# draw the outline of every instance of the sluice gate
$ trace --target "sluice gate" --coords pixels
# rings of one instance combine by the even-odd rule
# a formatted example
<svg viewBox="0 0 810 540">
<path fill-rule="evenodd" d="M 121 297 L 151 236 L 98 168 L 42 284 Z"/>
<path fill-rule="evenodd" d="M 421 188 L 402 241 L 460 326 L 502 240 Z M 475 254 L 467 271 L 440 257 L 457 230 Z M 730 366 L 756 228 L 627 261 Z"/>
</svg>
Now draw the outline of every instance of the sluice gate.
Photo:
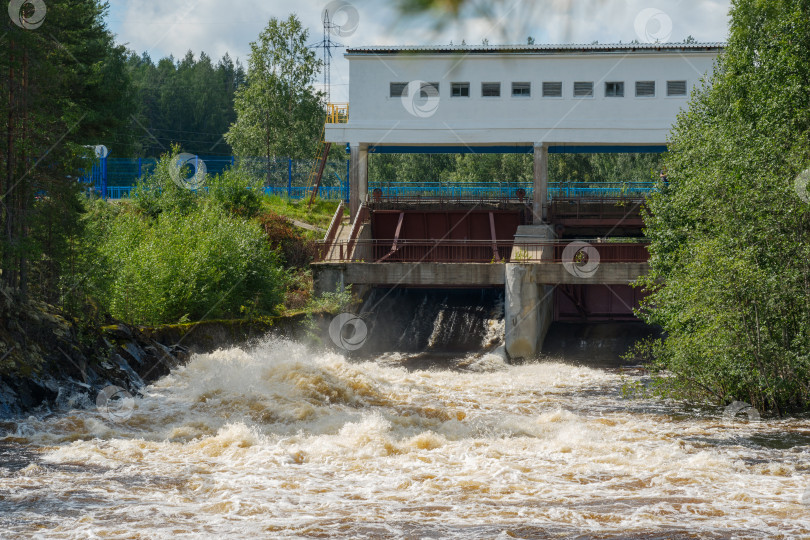
<svg viewBox="0 0 810 540">
<path fill-rule="evenodd" d="M 384 289 L 440 289 L 443 296 L 451 289 L 494 290 L 503 297 L 504 340 L 507 353 L 512 357 L 531 357 L 540 352 L 548 329 L 554 321 L 579 323 L 636 321 L 634 312 L 642 298 L 642 292 L 629 284 L 647 271 L 647 245 L 642 239 L 565 238 L 564 230 L 577 230 L 576 225 L 563 227 L 550 224 L 532 224 L 534 217 L 529 203 L 496 201 L 470 203 L 427 201 L 394 204 L 380 201 L 361 205 L 353 223 L 342 223 L 337 214 L 320 250 L 320 261 L 313 266 L 317 292 L 333 291 L 351 285 L 355 293 L 368 298 L 369 292 Z M 587 222 L 586 227 L 607 231 L 623 218 L 611 208 L 602 212 L 601 223 Z M 406 308 L 403 304 L 389 306 L 392 311 Z"/>
</svg>

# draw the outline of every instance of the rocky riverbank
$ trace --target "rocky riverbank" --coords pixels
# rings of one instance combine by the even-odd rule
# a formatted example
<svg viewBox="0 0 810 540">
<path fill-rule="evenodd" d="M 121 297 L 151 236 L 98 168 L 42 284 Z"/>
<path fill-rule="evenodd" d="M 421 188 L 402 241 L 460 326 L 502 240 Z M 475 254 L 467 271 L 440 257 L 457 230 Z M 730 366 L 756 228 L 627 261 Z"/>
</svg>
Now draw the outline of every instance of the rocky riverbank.
<svg viewBox="0 0 810 540">
<path fill-rule="evenodd" d="M 21 301 L 5 291 L 0 291 L 0 418 L 11 418 L 26 414 L 47 414 L 56 410 L 94 406 L 99 395 L 121 391 L 136 396 L 149 383 L 169 373 L 171 369 L 187 360 L 193 352 L 207 352 L 261 338 L 269 333 L 291 336 L 300 335 L 305 328 L 306 316 L 300 315 L 255 321 L 211 321 L 155 327 L 137 327 L 119 324 L 87 328 L 67 319 L 55 308 L 43 303 Z"/>
</svg>

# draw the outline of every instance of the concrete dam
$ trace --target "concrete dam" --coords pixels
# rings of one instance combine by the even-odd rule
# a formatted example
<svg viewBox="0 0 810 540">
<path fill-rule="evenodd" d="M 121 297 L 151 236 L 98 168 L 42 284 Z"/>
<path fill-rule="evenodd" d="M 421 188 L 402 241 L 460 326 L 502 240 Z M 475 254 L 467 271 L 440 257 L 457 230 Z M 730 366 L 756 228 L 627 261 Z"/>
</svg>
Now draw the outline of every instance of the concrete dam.
<svg viewBox="0 0 810 540">
<path fill-rule="evenodd" d="M 391 320 L 389 332 L 400 335 L 390 313 L 403 310 L 407 319 L 426 324 L 438 315 L 409 311 L 415 292 L 404 296 L 400 290 L 421 291 L 422 297 L 449 297 L 458 309 L 493 311 L 493 298 L 500 298 L 504 348 L 510 359 L 530 359 L 542 352 L 553 323 L 584 324 L 638 322 L 633 311 L 640 303 L 642 292 L 629 284 L 647 272 L 648 251 L 641 235 L 640 198 L 559 198 L 549 204 L 550 220 L 536 225 L 530 201 L 524 198 L 474 201 L 433 197 L 403 201 L 379 191 L 358 208 L 354 221 L 345 220 L 340 207 L 321 246 L 321 260 L 313 266 L 316 293 L 329 292 L 351 286 L 354 293 L 366 300 L 363 307 L 366 316 Z M 387 344 L 397 350 L 414 350 L 415 342 L 409 346 L 399 338 Z M 450 350 L 459 352 L 460 338 L 456 335 L 445 337 Z M 481 349 L 480 336 L 471 336 L 470 347 Z M 481 332 L 480 325 L 463 330 L 472 333 Z M 385 349 L 378 335 L 375 350 Z"/>
</svg>

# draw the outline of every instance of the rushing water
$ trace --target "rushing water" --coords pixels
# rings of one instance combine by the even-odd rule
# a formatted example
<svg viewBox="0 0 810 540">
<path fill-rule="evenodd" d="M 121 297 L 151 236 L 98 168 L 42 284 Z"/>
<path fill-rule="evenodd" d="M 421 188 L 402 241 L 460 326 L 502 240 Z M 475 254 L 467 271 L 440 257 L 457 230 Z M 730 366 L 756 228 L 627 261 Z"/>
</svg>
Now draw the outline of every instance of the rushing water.
<svg viewBox="0 0 810 540">
<path fill-rule="evenodd" d="M 810 535 L 810 507 L 802 499 L 810 483 L 810 425 L 806 421 L 723 419 L 721 410 L 688 410 L 676 404 L 622 397 L 622 385 L 642 379 L 638 371 L 577 366 L 554 361 L 508 366 L 498 352 L 462 355 L 413 368 L 408 355 L 392 354 L 354 361 L 336 353 L 316 352 L 298 343 L 270 339 L 253 347 L 195 355 L 189 363 L 147 388 L 128 418 L 118 423 L 91 407 L 17 423 L 0 443 L 0 537 L 111 538 L 239 537 L 462 538 L 630 537 L 634 538 L 801 537 Z M 499 330 L 495 319 L 483 335 Z"/>
</svg>

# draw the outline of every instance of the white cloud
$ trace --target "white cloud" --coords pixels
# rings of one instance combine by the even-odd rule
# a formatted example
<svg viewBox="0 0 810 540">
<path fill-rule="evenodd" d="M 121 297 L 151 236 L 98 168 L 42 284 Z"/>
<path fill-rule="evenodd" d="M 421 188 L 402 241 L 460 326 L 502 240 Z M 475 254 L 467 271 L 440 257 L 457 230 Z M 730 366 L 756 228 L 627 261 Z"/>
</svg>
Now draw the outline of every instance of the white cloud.
<svg viewBox="0 0 810 540">
<path fill-rule="evenodd" d="M 469 44 L 479 44 L 485 37 L 491 44 L 508 43 L 525 43 L 527 36 L 532 35 L 538 43 L 556 43 L 627 42 L 638 38 L 634 24 L 639 13 L 646 8 L 657 8 L 672 21 L 670 41 L 682 41 L 688 34 L 701 41 L 723 41 L 727 33 L 728 0 L 506 0 L 490 3 L 492 17 L 470 16 L 437 32 L 433 30 L 429 20 L 407 23 L 400 21 L 391 3 L 367 0 L 350 0 L 358 11 L 359 25 L 353 35 L 333 38 L 347 46 L 371 45 L 460 43 L 463 38 Z M 155 59 L 171 54 L 178 58 L 190 50 L 197 54 L 203 50 L 216 60 L 226 53 L 245 62 L 249 51 L 249 43 L 255 39 L 272 16 L 284 18 L 293 10 L 309 29 L 312 43 L 322 40 L 321 13 L 328 2 L 324 0 L 298 0 L 293 4 L 287 0 L 186 0 L 182 3 L 153 0 L 112 0 L 108 20 L 119 41 L 138 52 L 147 52 Z M 348 64 L 340 49 L 334 51 L 332 69 L 333 101 L 346 101 L 348 94 Z"/>
</svg>

